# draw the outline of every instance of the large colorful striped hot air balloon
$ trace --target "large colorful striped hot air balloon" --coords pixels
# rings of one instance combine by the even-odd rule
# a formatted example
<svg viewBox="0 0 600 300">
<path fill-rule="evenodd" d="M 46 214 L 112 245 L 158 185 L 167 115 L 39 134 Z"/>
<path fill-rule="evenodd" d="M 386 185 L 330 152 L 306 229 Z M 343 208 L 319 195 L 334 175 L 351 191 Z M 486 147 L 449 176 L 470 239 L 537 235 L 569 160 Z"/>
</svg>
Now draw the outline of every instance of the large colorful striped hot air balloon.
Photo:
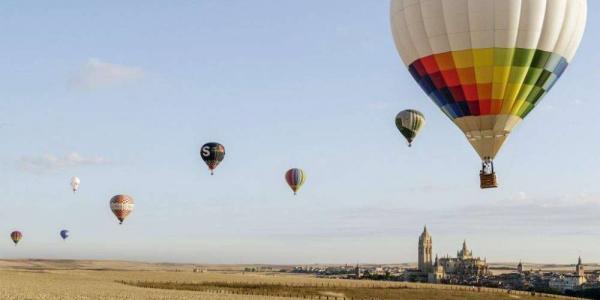
<svg viewBox="0 0 600 300">
<path fill-rule="evenodd" d="M 208 166 L 212 176 L 214 174 L 214 170 L 220 163 L 224 159 L 225 153 L 225 149 L 223 145 L 214 142 L 210 142 L 203 145 L 200 151 L 200 154 L 202 158 Z"/>
<path fill-rule="evenodd" d="M 446 115 L 457 125 L 482 159 L 484 167 L 481 172 L 482 188 L 495 187 L 496 183 L 492 161 L 513 129 L 531 112 L 559 79 L 573 58 L 581 40 L 586 23 L 587 9 L 587 0 L 391 0 L 391 23 L 396 46 L 411 74 L 425 92 Z"/>
<path fill-rule="evenodd" d="M 288 184 L 294 193 L 295 196 L 297 192 L 300 188 L 301 188 L 304 183 L 306 179 L 305 172 L 301 169 L 295 168 L 291 168 L 293 169 L 288 170 L 285 175 L 285 179 Z"/>
<path fill-rule="evenodd" d="M 19 231 L 15 231 L 11 232 L 10 236 L 15 245 L 16 246 L 22 238 L 22 233 Z"/>
<path fill-rule="evenodd" d="M 397 114 L 395 121 L 397 127 L 401 134 L 405 137 L 408 142 L 410 148 L 414 139 L 425 124 L 425 120 L 424 116 L 421 112 L 411 109 L 402 111 Z"/>
<path fill-rule="evenodd" d="M 134 207 L 134 202 L 133 198 L 127 195 L 117 195 L 112 197 L 110 201 L 110 207 L 114 215 L 116 216 L 120 223 L 118 224 L 122 224 L 124 220 L 132 211 Z"/>
</svg>

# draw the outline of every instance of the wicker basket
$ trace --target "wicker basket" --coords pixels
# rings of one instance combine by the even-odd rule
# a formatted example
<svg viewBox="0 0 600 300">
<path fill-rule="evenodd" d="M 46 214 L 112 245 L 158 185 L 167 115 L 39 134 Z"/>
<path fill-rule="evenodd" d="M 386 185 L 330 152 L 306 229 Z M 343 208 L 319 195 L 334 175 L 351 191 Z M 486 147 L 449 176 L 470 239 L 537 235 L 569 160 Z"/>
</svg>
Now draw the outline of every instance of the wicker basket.
<svg viewBox="0 0 600 300">
<path fill-rule="evenodd" d="M 480 173 L 480 183 L 481 189 L 497 188 L 498 187 L 496 175 L 495 173 L 488 174 Z"/>
</svg>

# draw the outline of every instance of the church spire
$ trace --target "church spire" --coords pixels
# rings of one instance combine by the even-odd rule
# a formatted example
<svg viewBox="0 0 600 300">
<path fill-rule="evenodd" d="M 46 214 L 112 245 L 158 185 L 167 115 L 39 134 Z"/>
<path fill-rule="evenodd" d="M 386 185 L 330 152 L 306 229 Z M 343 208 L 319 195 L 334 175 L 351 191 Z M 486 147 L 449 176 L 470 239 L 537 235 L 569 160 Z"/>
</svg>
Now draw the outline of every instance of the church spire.
<svg viewBox="0 0 600 300">
<path fill-rule="evenodd" d="M 426 240 L 427 239 L 431 239 L 431 237 L 427 229 L 426 225 L 425 224 L 422 234 L 420 235 L 420 239 Z"/>
<path fill-rule="evenodd" d="M 581 276 L 585 276 L 584 265 L 583 267 L 582 261 L 580 256 L 578 259 L 578 264 L 576 266 L 576 275 Z"/>
</svg>

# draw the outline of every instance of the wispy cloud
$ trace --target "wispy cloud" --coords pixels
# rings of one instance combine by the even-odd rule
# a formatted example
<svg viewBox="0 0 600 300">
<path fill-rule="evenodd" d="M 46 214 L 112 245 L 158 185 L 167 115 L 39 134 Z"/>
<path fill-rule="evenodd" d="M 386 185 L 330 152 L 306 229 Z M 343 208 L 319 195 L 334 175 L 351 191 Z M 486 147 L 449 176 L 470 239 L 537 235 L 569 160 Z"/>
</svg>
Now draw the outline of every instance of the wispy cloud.
<svg viewBox="0 0 600 300">
<path fill-rule="evenodd" d="M 360 207 L 338 209 L 324 213 L 320 226 L 302 225 L 303 231 L 289 232 L 285 227 L 273 231 L 283 234 L 322 237 L 341 237 L 396 236 L 406 234 L 411 234 L 424 223 L 436 228 L 438 232 L 464 232 L 466 227 L 475 234 L 503 234 L 526 235 L 536 232 L 561 235 L 596 235 L 595 228 L 600 227 L 600 220 L 597 216 L 597 212 L 600 208 L 600 197 L 584 193 L 554 197 L 534 197 L 522 191 L 501 201 L 453 207 L 433 207 L 413 208 L 369 205 Z"/>
<path fill-rule="evenodd" d="M 91 90 L 99 88 L 115 86 L 121 85 L 138 81 L 143 79 L 146 75 L 143 69 L 139 67 L 120 65 L 102 61 L 96 58 L 90 58 L 81 69 L 70 81 L 71 86 L 78 88 Z"/>
<path fill-rule="evenodd" d="M 493 232 L 524 234 L 531 232 L 543 232 L 547 234 L 594 234 L 594 228 L 600 227 L 600 221 L 597 217 L 597 212 L 600 207 L 600 198 L 590 194 L 583 193 L 553 197 L 532 197 L 522 192 L 502 201 L 461 207 L 453 210 L 435 212 L 438 219 L 453 226 L 463 228 L 474 225 L 479 230 Z"/>
<path fill-rule="evenodd" d="M 50 171 L 73 167 L 97 165 L 105 165 L 111 162 L 108 160 L 100 156 L 89 157 L 85 157 L 75 152 L 74 152 L 62 157 L 61 157 L 50 154 L 46 154 L 38 156 L 30 156 L 22 157 L 19 161 L 19 165 L 23 170 L 37 172 Z"/>
</svg>

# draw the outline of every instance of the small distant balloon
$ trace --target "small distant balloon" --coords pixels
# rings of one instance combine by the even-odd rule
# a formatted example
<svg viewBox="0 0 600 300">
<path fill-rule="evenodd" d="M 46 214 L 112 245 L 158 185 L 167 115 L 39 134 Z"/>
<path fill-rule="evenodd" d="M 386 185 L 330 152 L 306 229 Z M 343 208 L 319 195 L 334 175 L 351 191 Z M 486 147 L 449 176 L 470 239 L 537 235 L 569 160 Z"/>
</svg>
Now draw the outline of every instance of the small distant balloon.
<svg viewBox="0 0 600 300">
<path fill-rule="evenodd" d="M 74 193 L 78 191 L 80 183 L 80 179 L 77 177 L 72 177 L 71 182 L 70 184 Z"/>
<path fill-rule="evenodd" d="M 15 245 L 16 246 L 21 239 L 22 237 L 22 233 L 19 231 L 13 231 L 10 235 L 11 238 Z"/>
<path fill-rule="evenodd" d="M 288 170 L 285 175 L 285 179 L 288 184 L 294 193 L 295 196 L 297 192 L 300 188 L 301 188 L 304 183 L 306 178 L 305 174 L 303 170 L 298 168 L 293 168 L 289 170 Z"/>
<path fill-rule="evenodd" d="M 425 119 L 424 115 L 420 112 L 412 109 L 402 111 L 397 114 L 395 121 L 397 127 L 401 134 L 405 137 L 408 142 L 409 147 L 411 147 L 413 141 L 423 127 L 425 123 Z"/>
<path fill-rule="evenodd" d="M 134 202 L 133 198 L 127 195 L 117 195 L 112 197 L 110 201 L 110 207 L 114 215 L 116 216 L 120 223 L 118 224 L 122 224 L 124 220 L 132 211 L 134 207 Z"/>
<path fill-rule="evenodd" d="M 64 229 L 60 231 L 60 235 L 63 240 L 66 240 L 69 236 L 70 235 L 69 230 Z"/>
<path fill-rule="evenodd" d="M 205 144 L 201 147 L 200 154 L 205 163 L 207 164 L 210 171 L 212 176 L 215 169 L 220 163 L 224 158 L 225 154 L 225 150 L 224 146 L 218 143 L 214 142 L 210 142 Z"/>
</svg>

